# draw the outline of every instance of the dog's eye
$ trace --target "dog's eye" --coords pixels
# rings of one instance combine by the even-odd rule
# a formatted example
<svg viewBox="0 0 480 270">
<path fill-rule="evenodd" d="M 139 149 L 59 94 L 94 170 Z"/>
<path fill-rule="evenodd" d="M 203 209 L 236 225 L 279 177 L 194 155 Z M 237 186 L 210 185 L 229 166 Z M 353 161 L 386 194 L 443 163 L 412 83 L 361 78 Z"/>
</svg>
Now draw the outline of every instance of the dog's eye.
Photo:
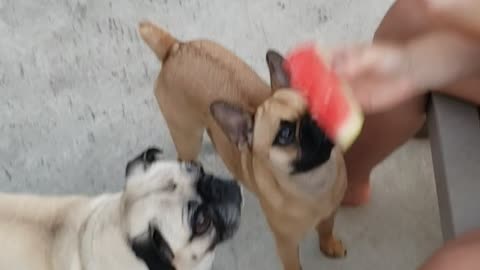
<svg viewBox="0 0 480 270">
<path fill-rule="evenodd" d="M 156 148 L 150 148 L 146 151 L 145 151 L 142 158 L 145 163 L 150 164 L 154 162 L 158 159 L 159 155 L 162 154 L 162 150 L 160 150 Z"/>
<path fill-rule="evenodd" d="M 275 145 L 285 146 L 288 145 L 293 144 L 295 140 L 296 127 L 296 123 L 294 122 L 285 121 L 281 121 L 280 126 L 280 128 L 277 134 L 273 143 Z"/>
<path fill-rule="evenodd" d="M 212 224 L 212 220 L 207 216 L 204 210 L 200 209 L 199 209 L 194 216 L 193 225 L 192 227 L 194 235 L 202 235 L 206 233 L 210 228 Z"/>
</svg>

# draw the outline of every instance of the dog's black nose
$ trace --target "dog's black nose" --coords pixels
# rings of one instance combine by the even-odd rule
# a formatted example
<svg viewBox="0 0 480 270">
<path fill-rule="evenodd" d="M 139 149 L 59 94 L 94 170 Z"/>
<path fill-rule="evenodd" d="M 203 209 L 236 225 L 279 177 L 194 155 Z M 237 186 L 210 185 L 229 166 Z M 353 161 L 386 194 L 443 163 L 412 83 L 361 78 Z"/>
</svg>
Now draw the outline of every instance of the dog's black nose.
<svg viewBox="0 0 480 270">
<path fill-rule="evenodd" d="M 188 162 L 184 162 L 185 170 L 188 172 L 186 173 L 195 174 L 199 177 L 197 178 L 201 178 L 205 175 L 203 167 L 200 163 L 193 161 L 186 161 Z"/>
<path fill-rule="evenodd" d="M 151 148 L 147 149 L 142 155 L 142 161 L 147 164 L 150 164 L 158 160 L 163 152 L 160 149 L 151 147 L 153 148 Z"/>
</svg>

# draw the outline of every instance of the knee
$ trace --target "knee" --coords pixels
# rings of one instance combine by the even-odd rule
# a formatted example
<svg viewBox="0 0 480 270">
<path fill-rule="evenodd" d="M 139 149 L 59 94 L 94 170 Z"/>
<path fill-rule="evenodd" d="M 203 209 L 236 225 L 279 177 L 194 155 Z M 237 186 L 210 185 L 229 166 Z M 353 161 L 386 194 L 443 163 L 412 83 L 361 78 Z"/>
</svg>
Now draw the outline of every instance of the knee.
<svg viewBox="0 0 480 270">
<path fill-rule="evenodd" d="M 426 14 L 433 17 L 442 17 L 446 14 L 448 14 L 451 10 L 456 8 L 456 5 L 455 1 L 448 1 L 426 0 L 419 0 L 419 1 L 425 9 Z"/>
<path fill-rule="evenodd" d="M 365 123 L 359 137 L 350 149 L 346 152 L 345 157 L 349 179 L 353 175 L 355 177 L 366 178 L 370 173 L 371 169 L 388 156 L 396 149 L 407 141 L 424 125 L 426 118 L 425 108 L 426 100 L 426 96 L 420 96 L 404 103 L 397 107 L 386 112 L 372 115 L 366 115 L 365 119 Z"/>
<path fill-rule="evenodd" d="M 480 252 L 480 248 L 478 245 L 474 250 L 472 247 L 464 246 L 456 246 L 458 247 L 441 250 L 431 258 L 425 265 L 420 268 L 420 270 L 463 270 L 476 269 L 480 263 L 480 258 L 478 258 L 478 253 Z"/>
<path fill-rule="evenodd" d="M 478 255 L 480 252 L 480 232 L 474 232 L 465 235 L 457 239 L 450 242 L 434 254 L 419 270 L 462 270 L 477 269 L 480 264 L 480 258 Z"/>
<path fill-rule="evenodd" d="M 431 26 L 425 11 L 424 5 L 417 0 L 396 0 L 385 15 L 374 35 L 374 40 L 381 40 L 404 41 L 409 39 L 414 36 L 418 35 L 427 31 L 431 28 Z"/>
<path fill-rule="evenodd" d="M 438 90 L 439 92 L 464 101 L 472 103 L 476 105 L 480 105 L 480 93 L 478 89 L 480 86 L 480 79 L 475 78 L 468 80 L 460 81 L 449 86 Z"/>
</svg>

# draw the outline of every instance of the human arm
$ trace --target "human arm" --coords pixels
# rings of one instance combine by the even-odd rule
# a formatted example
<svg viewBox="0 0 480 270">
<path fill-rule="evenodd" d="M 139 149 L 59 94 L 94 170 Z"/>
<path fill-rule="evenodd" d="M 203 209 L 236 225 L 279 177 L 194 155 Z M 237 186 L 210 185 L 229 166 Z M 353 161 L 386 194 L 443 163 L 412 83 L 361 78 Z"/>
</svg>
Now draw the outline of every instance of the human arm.
<svg viewBox="0 0 480 270">
<path fill-rule="evenodd" d="M 354 46 L 333 51 L 332 64 L 336 70 L 352 87 L 355 95 L 366 112 L 374 112 L 388 109 L 417 95 L 421 95 L 432 89 L 437 89 L 464 78 L 480 75 L 480 41 L 474 40 L 461 34 L 450 31 L 437 31 L 420 36 L 404 44 L 400 44 L 380 42 L 369 45 Z"/>
</svg>

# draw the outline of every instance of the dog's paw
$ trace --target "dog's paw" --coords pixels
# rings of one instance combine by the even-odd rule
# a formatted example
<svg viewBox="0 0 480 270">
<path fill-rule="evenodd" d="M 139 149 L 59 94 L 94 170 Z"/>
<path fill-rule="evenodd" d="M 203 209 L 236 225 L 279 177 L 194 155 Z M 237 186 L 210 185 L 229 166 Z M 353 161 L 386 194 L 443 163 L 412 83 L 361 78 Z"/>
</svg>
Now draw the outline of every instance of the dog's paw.
<svg viewBox="0 0 480 270">
<path fill-rule="evenodd" d="M 341 258 L 346 256 L 347 255 L 347 251 L 342 242 L 342 241 L 339 240 L 332 237 L 331 238 L 323 240 L 324 241 L 320 240 L 320 249 L 327 257 L 334 258 Z"/>
</svg>

